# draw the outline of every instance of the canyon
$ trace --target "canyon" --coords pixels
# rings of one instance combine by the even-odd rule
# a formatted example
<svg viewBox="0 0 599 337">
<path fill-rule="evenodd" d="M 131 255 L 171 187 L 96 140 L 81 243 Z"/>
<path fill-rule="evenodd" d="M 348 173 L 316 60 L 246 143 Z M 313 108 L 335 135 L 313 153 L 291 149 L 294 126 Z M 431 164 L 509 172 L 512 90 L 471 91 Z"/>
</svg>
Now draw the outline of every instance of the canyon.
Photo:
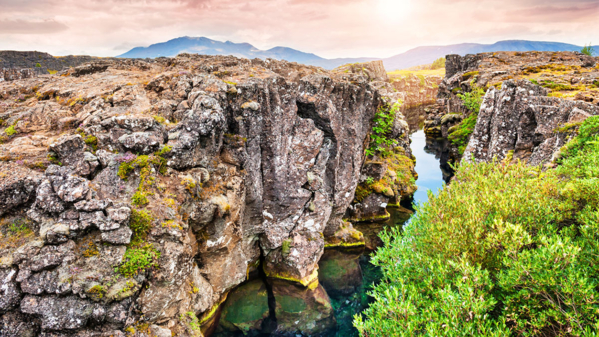
<svg viewBox="0 0 599 337">
<path fill-rule="evenodd" d="M 379 234 L 384 228 L 399 227 L 410 218 L 419 176 L 417 166 L 420 149 L 440 160 L 435 187 L 450 182 L 454 172 L 448 163 L 487 162 L 506 159 L 553 168 L 563 146 L 575 137 L 574 129 L 590 116 L 599 115 L 599 67 L 597 59 L 574 52 L 499 52 L 464 56 L 447 55 L 445 77 L 408 75 L 398 78 L 390 77 L 381 61 L 346 65 L 330 70 L 283 61 L 183 54 L 173 58 L 93 60 L 49 74 L 9 69 L 0 83 L 0 217 L 0 336 L 232 336 L 236 334 L 288 336 L 333 336 L 343 321 L 352 322 L 351 314 L 338 309 L 344 303 L 357 313 L 369 305 L 364 280 L 378 272 L 370 269 L 367 255 L 382 244 Z"/>
<path fill-rule="evenodd" d="M 400 112 L 392 124 L 394 161 L 380 163 L 372 156 L 364 171 L 376 171 L 384 187 L 363 191 L 367 202 L 355 204 L 354 193 L 370 173 L 363 174 L 365 154 L 376 113 L 387 114 L 390 105 L 404 97 L 390 88 L 388 80 L 360 71 L 332 71 L 280 61 L 183 54 L 173 59 L 141 60 L 109 60 L 68 68 L 55 75 L 30 76 L 0 82 L 0 118 L 4 127 L 0 148 L 0 215 L 2 219 L 1 273 L 2 277 L 1 325 L 5 335 L 75 335 L 79 336 L 158 335 L 211 335 L 217 330 L 246 331 L 257 328 L 279 335 L 322 335 L 336 327 L 329 297 L 318 280 L 318 266 L 325 248 L 366 246 L 364 236 L 348 222 L 348 208 L 359 209 L 353 216 L 376 217 L 381 211 L 388 218 L 384 203 L 402 201 L 413 192 L 413 162 L 410 156 L 408 126 Z M 249 288 L 261 309 L 256 317 L 239 322 L 240 312 L 228 314 Z M 381 62 L 365 65 L 385 74 Z M 404 165 L 408 172 L 393 171 L 389 165 Z"/>
</svg>

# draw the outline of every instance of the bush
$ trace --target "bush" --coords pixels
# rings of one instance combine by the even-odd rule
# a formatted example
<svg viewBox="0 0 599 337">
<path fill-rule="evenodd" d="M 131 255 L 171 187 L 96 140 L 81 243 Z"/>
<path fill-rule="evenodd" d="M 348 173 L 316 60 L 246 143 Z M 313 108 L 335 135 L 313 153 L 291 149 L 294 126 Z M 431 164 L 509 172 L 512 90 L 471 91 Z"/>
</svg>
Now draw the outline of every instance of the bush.
<svg viewBox="0 0 599 337">
<path fill-rule="evenodd" d="M 595 51 L 591 44 L 589 42 L 589 45 L 586 45 L 582 48 L 581 53 L 582 53 L 589 56 L 594 56 Z"/>
<path fill-rule="evenodd" d="M 441 57 L 433 62 L 431 68 L 432 69 L 434 70 L 435 69 L 445 68 L 446 62 L 446 61 L 445 57 Z"/>
<path fill-rule="evenodd" d="M 579 134 L 562 150 L 557 169 L 546 171 L 519 163 L 498 162 L 474 164 L 466 163 L 460 167 L 449 189 L 445 188 L 436 196 L 429 194 L 429 202 L 419 206 L 416 214 L 403 233 L 397 228 L 381 234 L 385 246 L 376 253 L 372 262 L 383 270 L 383 280 L 372 292 L 374 302 L 362 317 L 355 317 L 355 325 L 363 336 L 464 335 L 489 336 L 521 335 L 534 336 L 574 336 L 593 335 L 599 330 L 599 231 L 599 116 L 588 118 L 581 126 Z"/>
</svg>

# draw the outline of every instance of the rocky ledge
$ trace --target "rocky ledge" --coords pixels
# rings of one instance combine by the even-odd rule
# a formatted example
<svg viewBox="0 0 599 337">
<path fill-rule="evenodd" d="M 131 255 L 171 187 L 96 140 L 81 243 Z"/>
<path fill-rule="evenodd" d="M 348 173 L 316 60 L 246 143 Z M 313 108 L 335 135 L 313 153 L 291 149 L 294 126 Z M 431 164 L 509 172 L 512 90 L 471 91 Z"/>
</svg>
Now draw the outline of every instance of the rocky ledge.
<svg viewBox="0 0 599 337">
<path fill-rule="evenodd" d="M 2 126 L 0 152 L 0 329 L 2 336 L 121 336 L 125 334 L 143 336 L 198 336 L 211 333 L 222 312 L 222 304 L 232 290 L 248 279 L 268 281 L 265 285 L 248 285 L 268 291 L 267 311 L 276 311 L 279 319 L 270 329 L 280 334 L 318 334 L 334 324 L 327 295 L 317 281 L 319 260 L 327 243 L 364 242 L 344 219 L 361 179 L 365 151 L 376 110 L 386 104 L 370 78 L 361 74 L 334 72 L 280 61 L 182 55 L 176 58 L 150 61 L 126 60 L 97 65 L 89 64 L 58 74 L 0 83 L 0 118 Z M 309 321 L 298 319 L 290 302 L 319 308 L 317 317 Z M 396 152 L 405 154 L 409 141 L 398 121 Z M 377 162 L 367 165 L 374 175 L 386 175 Z M 246 329 L 231 323 L 232 329 Z"/>
</svg>

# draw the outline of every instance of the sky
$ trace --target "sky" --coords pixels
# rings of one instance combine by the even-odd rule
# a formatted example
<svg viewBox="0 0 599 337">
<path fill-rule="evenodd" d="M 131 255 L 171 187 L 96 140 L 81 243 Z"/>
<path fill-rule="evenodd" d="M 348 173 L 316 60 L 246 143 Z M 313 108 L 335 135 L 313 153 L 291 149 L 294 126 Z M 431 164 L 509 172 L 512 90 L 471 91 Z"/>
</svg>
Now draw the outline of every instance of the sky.
<svg viewBox="0 0 599 337">
<path fill-rule="evenodd" d="M 511 39 L 563 42 L 581 45 L 588 43 L 599 44 L 599 0 L 252 0 L 8 0 L 0 0 L 0 50 L 35 50 L 48 52 L 54 55 L 82 54 L 100 56 L 117 56 L 136 46 L 145 46 L 183 36 L 204 37 L 222 41 L 247 42 L 261 49 L 283 46 L 314 53 L 325 58 L 348 57 L 388 57 L 419 46 L 430 45 L 445 45 L 464 42 L 489 43 Z"/>
</svg>

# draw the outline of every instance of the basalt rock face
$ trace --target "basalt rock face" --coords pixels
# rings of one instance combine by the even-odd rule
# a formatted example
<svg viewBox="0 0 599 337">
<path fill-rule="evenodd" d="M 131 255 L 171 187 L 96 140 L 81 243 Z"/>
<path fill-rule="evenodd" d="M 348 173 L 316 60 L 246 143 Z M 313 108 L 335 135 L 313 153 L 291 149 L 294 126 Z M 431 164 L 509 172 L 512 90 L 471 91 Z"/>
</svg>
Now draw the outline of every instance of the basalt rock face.
<svg viewBox="0 0 599 337">
<path fill-rule="evenodd" d="M 33 77 L 37 74 L 31 69 L 11 69 L 5 68 L 0 70 L 0 82 L 4 81 L 8 81 L 24 79 Z"/>
<path fill-rule="evenodd" d="M 443 79 L 442 76 L 418 76 L 411 74 L 404 77 L 393 79 L 391 81 L 393 88 L 396 91 L 402 94 L 401 98 L 405 109 L 413 108 L 424 105 L 428 105 L 436 103 L 440 83 Z"/>
<path fill-rule="evenodd" d="M 598 58 L 589 56 L 576 52 L 496 52 L 464 56 L 450 55 L 446 56 L 446 77 L 439 86 L 438 100 L 434 108 L 429 110 L 425 124 L 425 131 L 429 136 L 446 138 L 459 127 L 464 120 L 474 112 L 467 109 L 459 95 L 471 92 L 478 88 L 485 90 L 499 90 L 504 82 L 510 80 L 523 80 L 540 85 L 547 90 L 543 95 L 570 101 L 583 101 L 599 107 L 599 95 L 596 89 L 599 88 L 599 65 Z M 450 144 L 450 153 L 451 161 L 457 161 L 463 156 L 458 150 L 459 144 Z"/>
<path fill-rule="evenodd" d="M 184 55 L 175 58 L 150 61 L 129 60 L 110 63 L 107 67 L 90 65 L 58 76 L 46 76 L 0 83 L 0 118 L 2 122 L 0 153 L 0 292 L 0 327 L 17 335 L 38 334 L 119 335 L 136 330 L 139 335 L 157 334 L 202 335 L 197 326 L 213 320 L 227 294 L 261 267 L 283 297 L 288 295 L 285 285 L 305 289 L 297 293 L 309 307 L 321 308 L 316 323 L 295 319 L 294 308 L 288 309 L 285 302 L 271 307 L 290 317 L 279 330 L 289 334 L 329 329 L 334 322 L 325 291 L 315 281 L 326 238 L 344 228 L 343 218 L 359 182 L 365 144 L 382 97 L 366 76 L 334 73 L 286 62 Z"/>
<path fill-rule="evenodd" d="M 568 132 L 559 132 L 560 128 L 582 121 L 590 116 L 599 114 L 599 106 L 580 101 L 571 101 L 553 97 L 547 97 L 548 90 L 525 80 L 515 81 L 510 80 L 504 82 L 501 89 L 491 88 L 486 94 L 480 109 L 476 126 L 464 154 L 464 160 L 490 161 L 495 157 L 500 160 L 504 159 L 511 150 L 514 158 L 524 160 L 531 165 L 545 164 L 551 162 L 562 146 L 568 141 L 571 136 Z"/>
</svg>

